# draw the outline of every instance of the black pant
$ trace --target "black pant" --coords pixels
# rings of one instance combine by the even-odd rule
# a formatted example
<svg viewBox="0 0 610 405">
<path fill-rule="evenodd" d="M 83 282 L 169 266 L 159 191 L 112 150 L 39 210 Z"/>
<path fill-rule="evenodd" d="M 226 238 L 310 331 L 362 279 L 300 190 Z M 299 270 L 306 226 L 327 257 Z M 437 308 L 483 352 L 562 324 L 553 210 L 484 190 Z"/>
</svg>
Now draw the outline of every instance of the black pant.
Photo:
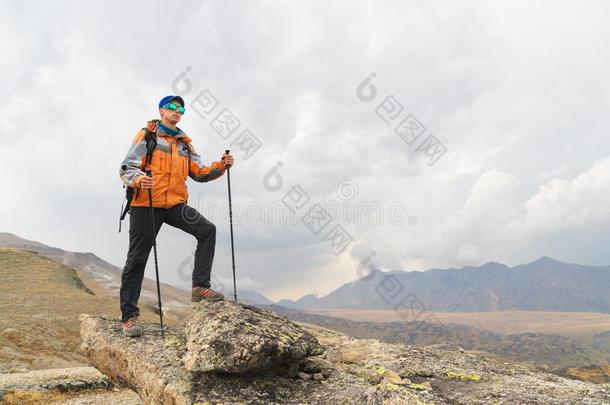
<svg viewBox="0 0 610 405">
<path fill-rule="evenodd" d="M 146 265 L 153 244 L 152 229 L 149 207 L 131 207 L 130 214 L 129 249 L 125 266 L 122 272 L 120 295 L 120 305 L 123 322 L 135 315 L 139 315 L 139 309 L 137 305 L 139 298 Z M 198 242 L 195 254 L 194 268 L 192 278 L 193 286 L 211 287 L 210 279 L 215 248 L 216 227 L 195 209 L 185 204 L 180 204 L 168 209 L 154 208 L 155 235 L 158 234 L 163 222 L 180 229 L 196 237 Z"/>
</svg>

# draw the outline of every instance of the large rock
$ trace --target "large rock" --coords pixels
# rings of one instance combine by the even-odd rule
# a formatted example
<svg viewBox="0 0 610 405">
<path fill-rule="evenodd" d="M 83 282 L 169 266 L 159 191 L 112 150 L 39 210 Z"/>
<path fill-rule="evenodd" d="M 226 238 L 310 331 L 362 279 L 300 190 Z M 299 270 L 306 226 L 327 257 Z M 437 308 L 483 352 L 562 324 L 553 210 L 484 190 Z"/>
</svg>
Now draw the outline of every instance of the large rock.
<svg viewBox="0 0 610 405">
<path fill-rule="evenodd" d="M 183 405 L 202 404 L 313 404 L 360 403 L 359 399 L 371 385 L 354 375 L 340 370 L 322 360 L 323 371 L 328 377 L 322 381 L 310 380 L 306 381 L 281 375 L 276 376 L 263 373 L 257 375 L 249 374 L 228 374 L 204 372 L 190 372 L 183 366 L 186 353 L 185 338 L 180 331 L 169 330 L 163 340 L 160 335 L 158 325 L 144 322 L 144 337 L 130 338 L 122 334 L 120 321 L 107 317 L 84 315 L 80 316 L 82 344 L 81 348 L 93 365 L 115 382 L 127 385 L 138 393 L 145 404 Z M 306 358 L 303 363 L 308 365 L 311 358 Z M 322 356 L 312 356 L 316 359 Z"/>
<path fill-rule="evenodd" d="M 124 337 L 120 320 L 104 316 L 95 316 L 83 314 L 80 317 L 81 350 L 95 367 L 111 379 L 115 383 L 127 385 L 136 391 L 145 403 L 182 404 L 190 404 L 191 380 L 182 371 L 181 359 L 184 353 L 176 347 L 177 337 L 174 333 L 168 334 L 165 340 L 161 339 L 158 325 L 144 323 L 145 329 L 145 335 L 137 339 Z"/>
<path fill-rule="evenodd" d="M 239 374 L 267 372 L 283 372 L 290 376 L 296 376 L 299 364 L 305 357 L 321 353 L 321 348 L 316 338 L 297 324 L 278 314 L 252 306 L 228 301 L 222 301 L 210 303 L 202 301 L 196 305 L 184 325 L 187 352 L 183 362 L 187 370 L 197 372 L 219 372 Z"/>
</svg>

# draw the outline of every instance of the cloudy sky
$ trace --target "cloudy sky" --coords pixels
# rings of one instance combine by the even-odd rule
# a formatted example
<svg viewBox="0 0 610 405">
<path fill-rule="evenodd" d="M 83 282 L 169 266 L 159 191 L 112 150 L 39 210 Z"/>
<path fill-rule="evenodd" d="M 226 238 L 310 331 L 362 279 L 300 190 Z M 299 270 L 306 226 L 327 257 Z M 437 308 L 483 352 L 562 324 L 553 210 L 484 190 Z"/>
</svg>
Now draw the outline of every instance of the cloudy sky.
<svg viewBox="0 0 610 405">
<path fill-rule="evenodd" d="M 122 268 L 128 247 L 128 220 L 118 234 L 118 215 L 124 194 L 117 170 L 135 133 L 150 119 L 156 118 L 159 98 L 177 92 L 187 99 L 187 111 L 180 125 L 207 162 L 218 160 L 226 148 L 232 149 L 236 162 L 231 174 L 238 287 L 254 289 L 275 300 L 312 293 L 322 295 L 358 277 L 357 264 L 369 255 L 381 270 L 419 270 L 482 264 L 490 260 L 515 265 L 546 255 L 572 263 L 610 265 L 607 243 L 610 232 L 610 49 L 609 2 L 600 1 L 570 2 L 548 1 L 333 1 L 131 2 L 1 2 L 0 5 L 1 92 L 0 131 L 2 136 L 0 230 L 69 250 L 91 252 Z M 213 282 L 231 290 L 231 255 L 228 218 L 227 178 L 205 183 L 189 181 L 190 203 L 218 226 Z M 188 288 L 195 239 L 165 224 L 158 239 L 161 280 Z M 234 132 L 218 133 L 213 127 L 216 117 L 228 111 L 240 121 Z M 325 207 L 329 223 L 321 230 L 303 222 L 312 207 Z M 333 231 L 344 230 L 349 243 L 338 244 Z M 150 259 L 146 276 L 155 277 Z"/>
</svg>

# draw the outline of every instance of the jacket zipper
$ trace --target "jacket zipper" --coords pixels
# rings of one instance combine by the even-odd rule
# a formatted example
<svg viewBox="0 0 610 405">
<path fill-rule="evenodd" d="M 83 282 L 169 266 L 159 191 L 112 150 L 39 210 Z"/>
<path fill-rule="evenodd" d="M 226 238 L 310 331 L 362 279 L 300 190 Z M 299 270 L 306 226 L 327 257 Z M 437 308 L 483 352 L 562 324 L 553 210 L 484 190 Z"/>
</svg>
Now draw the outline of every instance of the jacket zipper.
<svg viewBox="0 0 610 405">
<path fill-rule="evenodd" d="M 170 142 L 170 147 L 169 172 L 168 185 L 167 190 L 165 194 L 165 203 L 164 208 L 168 209 L 167 208 L 168 195 L 171 188 L 172 171 L 173 163 L 173 149 L 174 145 L 173 138 L 171 144 Z"/>
</svg>

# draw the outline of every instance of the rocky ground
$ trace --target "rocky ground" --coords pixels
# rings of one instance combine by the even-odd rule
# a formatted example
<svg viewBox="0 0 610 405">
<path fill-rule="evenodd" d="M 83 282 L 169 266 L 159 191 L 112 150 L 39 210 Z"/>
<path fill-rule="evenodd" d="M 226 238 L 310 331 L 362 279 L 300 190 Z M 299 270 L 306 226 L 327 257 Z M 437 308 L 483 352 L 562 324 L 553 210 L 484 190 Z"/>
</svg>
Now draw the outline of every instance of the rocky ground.
<svg viewBox="0 0 610 405">
<path fill-rule="evenodd" d="M 224 318 L 228 328 L 234 327 L 236 332 L 226 344 L 218 344 L 221 333 L 212 328 L 203 328 L 193 332 L 193 327 L 166 331 L 165 339 L 161 338 L 157 325 L 146 323 L 144 337 L 134 338 L 123 337 L 119 320 L 101 316 L 81 316 L 81 347 L 91 363 L 117 384 L 123 384 L 137 391 L 144 403 L 187 404 L 473 404 L 610 404 L 610 384 L 597 385 L 563 378 L 553 374 L 542 373 L 522 364 L 497 361 L 486 354 L 464 351 L 447 351 L 416 346 L 393 345 L 372 339 L 357 339 L 317 326 L 302 324 L 297 328 L 288 319 L 263 312 L 254 314 L 247 305 L 228 303 L 215 303 L 200 307 L 212 322 L 226 312 L 220 306 L 235 305 L 231 318 Z M 223 355 L 231 365 L 238 359 L 244 364 L 261 360 L 257 353 L 279 353 L 291 344 L 301 344 L 303 331 L 315 338 L 320 348 L 309 353 L 297 349 L 304 357 L 298 361 L 298 373 L 289 375 L 266 363 L 267 370 L 252 366 L 253 373 L 192 372 L 186 369 L 185 360 L 189 354 L 187 342 L 197 341 L 201 345 L 209 344 L 215 346 L 216 364 L 223 364 Z M 253 325 L 262 321 L 261 338 L 252 339 Z M 283 344 L 272 345 L 274 339 L 283 340 Z M 279 331 L 287 331 L 268 334 L 275 327 Z M 195 341 L 191 333 L 201 333 Z M 267 342 L 257 346 L 250 342 Z M 274 354 L 279 360 L 283 356 Z"/>
</svg>

